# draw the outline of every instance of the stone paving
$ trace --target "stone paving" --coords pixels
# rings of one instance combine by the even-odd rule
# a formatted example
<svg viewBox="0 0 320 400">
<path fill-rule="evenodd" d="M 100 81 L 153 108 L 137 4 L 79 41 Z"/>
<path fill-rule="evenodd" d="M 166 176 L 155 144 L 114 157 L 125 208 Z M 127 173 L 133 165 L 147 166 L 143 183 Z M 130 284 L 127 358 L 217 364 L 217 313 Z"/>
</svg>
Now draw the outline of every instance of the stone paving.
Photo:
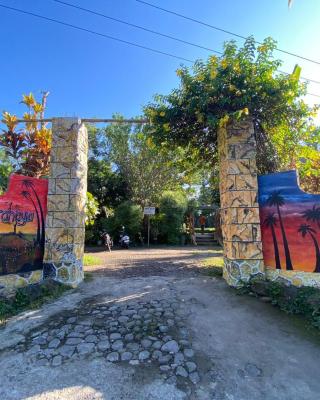
<svg viewBox="0 0 320 400">
<path fill-rule="evenodd" d="M 98 301 L 85 306 L 81 305 L 70 314 L 61 316 L 47 325 L 30 333 L 25 342 L 16 346 L 14 350 L 20 352 L 26 352 L 30 361 L 38 365 L 49 365 L 57 367 L 64 363 L 71 362 L 76 359 L 87 357 L 103 357 L 110 363 L 126 362 L 132 365 L 152 363 L 158 366 L 161 374 L 169 383 L 176 383 L 177 379 L 185 379 L 194 384 L 199 383 L 200 378 L 197 365 L 194 358 L 195 354 L 192 345 L 190 334 L 184 322 L 184 318 L 187 312 L 186 307 L 182 302 L 174 298 L 168 299 L 145 301 L 128 301 L 123 303 Z"/>
</svg>

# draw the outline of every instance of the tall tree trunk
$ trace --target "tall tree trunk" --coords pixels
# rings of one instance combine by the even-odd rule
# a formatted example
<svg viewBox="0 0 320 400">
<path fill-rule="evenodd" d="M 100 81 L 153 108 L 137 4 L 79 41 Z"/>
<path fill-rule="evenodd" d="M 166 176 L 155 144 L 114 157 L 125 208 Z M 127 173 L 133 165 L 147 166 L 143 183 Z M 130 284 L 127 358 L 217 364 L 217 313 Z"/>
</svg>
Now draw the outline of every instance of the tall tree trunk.
<svg viewBox="0 0 320 400">
<path fill-rule="evenodd" d="M 31 188 L 37 200 L 40 212 L 41 220 L 41 233 L 40 244 L 41 248 L 43 251 L 44 253 L 45 237 L 45 223 L 44 214 L 40 200 L 32 184 Z"/>
<path fill-rule="evenodd" d="M 314 272 L 320 273 L 320 252 L 319 245 L 314 235 L 310 232 L 309 233 L 314 243 L 315 248 L 316 252 L 316 264 Z"/>
<path fill-rule="evenodd" d="M 281 271 L 281 264 L 279 252 L 277 240 L 275 232 L 274 227 L 275 226 L 271 225 L 271 229 L 273 241 L 274 247 L 275 260 L 276 264 L 276 269 L 280 269 Z"/>
<path fill-rule="evenodd" d="M 280 223 L 281 230 L 283 241 L 284 248 L 286 261 L 286 270 L 293 270 L 293 266 L 291 260 L 290 252 L 288 243 L 283 223 L 279 205 L 277 205 L 277 209 Z"/>
<path fill-rule="evenodd" d="M 39 245 L 41 240 L 40 223 L 40 219 L 38 211 L 36 205 L 31 197 L 30 198 L 30 199 L 34 207 L 36 213 L 37 221 L 37 242 Z"/>
</svg>

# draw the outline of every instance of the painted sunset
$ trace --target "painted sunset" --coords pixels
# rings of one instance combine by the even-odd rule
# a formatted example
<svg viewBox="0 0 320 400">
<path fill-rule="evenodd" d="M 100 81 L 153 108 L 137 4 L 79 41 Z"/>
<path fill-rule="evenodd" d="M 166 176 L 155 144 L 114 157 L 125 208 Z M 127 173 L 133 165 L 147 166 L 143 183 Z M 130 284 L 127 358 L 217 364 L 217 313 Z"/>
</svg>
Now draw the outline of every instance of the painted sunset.
<svg viewBox="0 0 320 400">
<path fill-rule="evenodd" d="M 320 272 L 320 195 L 309 194 L 302 191 L 299 187 L 297 181 L 297 176 L 295 171 L 284 172 L 265 175 L 258 178 L 259 184 L 259 194 L 260 216 L 262 235 L 264 262 L 266 266 L 283 270 L 294 270 L 308 272 Z"/>
</svg>

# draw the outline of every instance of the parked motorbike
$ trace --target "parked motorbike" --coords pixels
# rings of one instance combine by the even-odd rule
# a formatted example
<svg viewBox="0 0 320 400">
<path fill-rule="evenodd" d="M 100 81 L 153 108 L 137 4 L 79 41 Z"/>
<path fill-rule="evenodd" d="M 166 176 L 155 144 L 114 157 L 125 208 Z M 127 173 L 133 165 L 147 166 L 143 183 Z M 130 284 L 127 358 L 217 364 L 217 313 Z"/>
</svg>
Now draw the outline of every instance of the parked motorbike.
<svg viewBox="0 0 320 400">
<path fill-rule="evenodd" d="M 122 235 L 120 235 L 120 237 L 119 244 L 121 248 L 129 249 L 130 241 L 130 239 L 128 235 L 124 234 Z"/>
</svg>

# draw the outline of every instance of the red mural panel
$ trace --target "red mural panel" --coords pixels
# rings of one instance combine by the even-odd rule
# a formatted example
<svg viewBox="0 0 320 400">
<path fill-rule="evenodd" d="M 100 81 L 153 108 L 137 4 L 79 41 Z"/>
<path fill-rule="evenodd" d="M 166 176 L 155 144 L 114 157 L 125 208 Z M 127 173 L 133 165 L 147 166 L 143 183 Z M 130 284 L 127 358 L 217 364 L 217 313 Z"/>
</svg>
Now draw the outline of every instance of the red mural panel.
<svg viewBox="0 0 320 400">
<path fill-rule="evenodd" d="M 45 239 L 45 221 L 47 213 L 47 204 L 48 182 L 46 179 L 39 179 L 15 174 L 10 176 L 8 190 L 4 195 L 0 196 L 0 275 L 16 273 L 22 273 L 41 268 L 43 259 Z"/>
</svg>

